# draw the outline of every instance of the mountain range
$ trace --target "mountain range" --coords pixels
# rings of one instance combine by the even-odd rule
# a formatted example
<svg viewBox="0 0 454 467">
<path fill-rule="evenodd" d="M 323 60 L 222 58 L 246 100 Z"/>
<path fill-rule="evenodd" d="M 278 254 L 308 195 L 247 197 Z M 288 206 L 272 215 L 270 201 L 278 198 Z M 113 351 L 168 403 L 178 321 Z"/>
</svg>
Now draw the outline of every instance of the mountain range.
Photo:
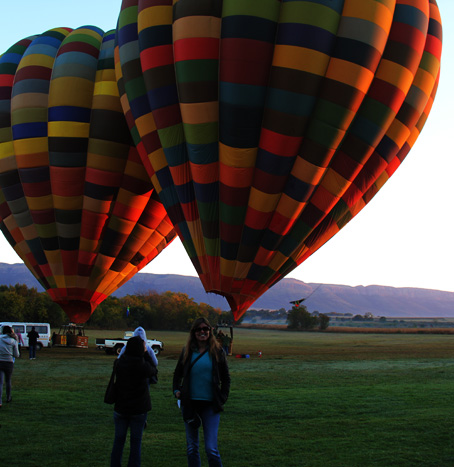
<svg viewBox="0 0 454 467">
<path fill-rule="evenodd" d="M 307 283 L 286 277 L 256 300 L 251 308 L 260 309 L 277 310 L 283 308 L 287 310 L 292 307 L 289 302 L 305 298 L 304 303 L 308 310 L 323 313 L 345 313 L 360 314 L 371 313 L 376 316 L 411 318 L 430 317 L 454 317 L 454 292 L 415 288 L 398 288 L 374 285 L 353 287 L 342 285 Z M 213 293 L 206 293 L 197 277 L 167 274 L 138 273 L 112 295 L 119 297 L 131 294 L 153 291 L 160 293 L 167 291 L 184 293 L 198 303 L 205 303 L 223 310 L 229 310 L 227 302 L 223 297 Z M 0 284 L 8 285 L 25 284 L 29 287 L 35 287 L 40 291 L 44 290 L 24 264 L 12 264 L 0 263 Z"/>
</svg>

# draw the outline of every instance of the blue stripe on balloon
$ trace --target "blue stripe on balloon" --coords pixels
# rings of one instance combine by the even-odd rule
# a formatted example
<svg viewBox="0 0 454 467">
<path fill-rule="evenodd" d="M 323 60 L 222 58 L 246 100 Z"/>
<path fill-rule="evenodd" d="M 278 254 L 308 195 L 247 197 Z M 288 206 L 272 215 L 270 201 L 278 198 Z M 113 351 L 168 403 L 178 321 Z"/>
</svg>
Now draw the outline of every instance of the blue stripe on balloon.
<svg viewBox="0 0 454 467">
<path fill-rule="evenodd" d="M 325 54 L 330 54 L 337 36 L 324 29 L 315 26 L 292 23 L 280 24 L 276 40 L 276 44 L 292 45 L 318 51 Z"/>
<path fill-rule="evenodd" d="M 427 30 L 427 18 L 425 14 L 419 9 L 409 5 L 401 5 L 397 4 L 394 12 L 393 23 L 401 23 L 409 25 L 418 29 L 425 35 Z"/>
<path fill-rule="evenodd" d="M 12 129 L 13 135 L 13 139 L 15 140 L 47 136 L 47 122 L 33 122 L 31 123 L 25 123 L 13 125 Z"/>
<path fill-rule="evenodd" d="M 208 183 L 204 183 L 204 184 L 193 182 L 195 196 L 198 202 L 206 203 L 210 203 L 217 202 L 219 195 L 219 191 L 218 182 Z"/>
<path fill-rule="evenodd" d="M 261 107 L 265 99 L 267 88 L 263 86 L 239 84 L 224 82 L 220 82 L 219 91 L 219 99 L 221 103 L 226 103 L 250 107 Z"/>
<path fill-rule="evenodd" d="M 90 122 L 91 110 L 90 108 L 77 107 L 71 106 L 56 106 L 54 107 L 50 107 L 48 111 L 48 118 L 49 122 L 62 121 L 70 121 L 88 123 Z"/>
<path fill-rule="evenodd" d="M 280 89 L 272 88 L 269 93 L 266 104 L 267 108 L 273 109 L 283 113 L 301 116 L 308 116 L 312 113 L 316 100 L 317 102 L 318 97 L 284 90 Z"/>
<path fill-rule="evenodd" d="M 176 87 L 173 84 L 169 86 L 165 86 L 153 89 L 148 91 L 147 94 L 152 109 L 158 109 L 180 103 L 179 102 L 178 95 Z"/>
<path fill-rule="evenodd" d="M 25 93 L 48 94 L 49 88 L 49 81 L 44 79 L 27 79 L 18 82 L 14 84 L 12 92 L 12 97 Z"/>
<path fill-rule="evenodd" d="M 124 26 L 117 30 L 117 35 L 116 39 L 118 44 L 120 48 L 124 45 L 138 40 L 137 24 L 138 23 L 134 22 Z"/>
<path fill-rule="evenodd" d="M 181 204 L 189 203 L 195 200 L 194 195 L 193 183 L 194 182 L 190 181 L 186 183 L 181 185 L 175 185 L 175 189 Z"/>
<path fill-rule="evenodd" d="M 279 156 L 269 152 L 262 149 L 259 149 L 258 151 L 255 168 L 263 171 L 267 173 L 273 174 L 277 176 L 287 175 L 291 170 L 294 164 L 295 160 L 293 157 L 285 157 Z"/>
<path fill-rule="evenodd" d="M 37 183 L 47 181 L 50 179 L 50 172 L 48 166 L 44 166 L 42 167 L 37 167 L 20 169 L 19 173 L 20 177 L 22 183 Z"/>
<path fill-rule="evenodd" d="M 4 53 L 4 54 L 0 56 L 0 64 L 4 64 L 9 63 L 19 64 L 20 60 L 21 60 L 23 55 L 15 53 Z"/>
<path fill-rule="evenodd" d="M 218 161 L 219 157 L 218 152 L 218 142 L 206 144 L 187 144 L 189 159 L 192 163 L 199 164 L 209 164 Z"/>
</svg>

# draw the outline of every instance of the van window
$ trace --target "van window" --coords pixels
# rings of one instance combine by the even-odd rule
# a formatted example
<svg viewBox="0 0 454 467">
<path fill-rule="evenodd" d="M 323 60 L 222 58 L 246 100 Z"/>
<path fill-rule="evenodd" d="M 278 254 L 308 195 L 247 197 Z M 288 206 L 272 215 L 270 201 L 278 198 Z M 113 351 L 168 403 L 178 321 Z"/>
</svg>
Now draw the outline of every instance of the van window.
<svg viewBox="0 0 454 467">
<path fill-rule="evenodd" d="M 19 333 L 23 334 L 24 332 L 25 326 L 23 325 L 14 325 L 12 326 L 13 328 L 15 333 L 21 332 Z"/>
</svg>

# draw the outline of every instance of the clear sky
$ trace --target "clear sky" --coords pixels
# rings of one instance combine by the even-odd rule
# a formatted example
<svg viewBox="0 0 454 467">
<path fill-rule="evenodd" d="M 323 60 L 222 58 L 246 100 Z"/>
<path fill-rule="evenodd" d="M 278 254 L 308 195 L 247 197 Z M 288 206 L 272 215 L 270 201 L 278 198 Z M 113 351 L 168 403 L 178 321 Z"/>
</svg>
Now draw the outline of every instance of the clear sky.
<svg viewBox="0 0 454 467">
<path fill-rule="evenodd" d="M 352 221 L 311 257 L 288 276 L 307 282 L 352 285 L 382 285 L 398 287 L 413 287 L 454 291 L 454 151 L 449 139 L 454 130 L 454 83 L 454 0 L 438 0 L 443 22 L 443 44 L 441 80 L 434 106 L 422 133 L 402 165 L 375 197 Z M 0 54 L 20 39 L 56 27 L 79 27 L 90 23 L 107 31 L 115 26 L 122 0 L 79 0 L 75 1 L 47 0 L 2 1 L 0 25 Z M 187 275 L 197 275 L 178 238 L 142 271 L 153 273 L 171 273 Z M 0 233 L 0 262 L 16 263 L 22 262 Z"/>
</svg>

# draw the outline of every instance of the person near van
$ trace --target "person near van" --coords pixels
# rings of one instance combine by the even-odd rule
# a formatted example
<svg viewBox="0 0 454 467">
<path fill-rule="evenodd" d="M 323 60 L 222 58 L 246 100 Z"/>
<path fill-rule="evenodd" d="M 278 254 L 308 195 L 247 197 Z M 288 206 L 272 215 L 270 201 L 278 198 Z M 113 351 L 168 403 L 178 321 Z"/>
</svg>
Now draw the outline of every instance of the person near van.
<svg viewBox="0 0 454 467">
<path fill-rule="evenodd" d="M 13 329 L 9 326 L 3 326 L 2 334 L 0 337 L 0 409 L 2 406 L 3 386 L 5 383 L 7 403 L 12 402 L 11 390 L 12 388 L 11 379 L 14 366 L 14 359 L 19 357 L 18 345 L 16 340 L 13 336 Z"/>
<path fill-rule="evenodd" d="M 21 332 L 20 332 L 18 328 L 16 332 L 15 330 L 15 333 L 17 337 L 18 347 L 19 353 L 21 353 L 21 347 L 25 345 L 24 342 Z"/>
<path fill-rule="evenodd" d="M 128 340 L 124 354 L 116 361 L 115 370 L 116 379 L 115 384 L 115 400 L 114 411 L 115 433 L 113 448 L 111 454 L 111 467 L 121 467 L 121 460 L 128 430 L 130 430 L 130 450 L 128 466 L 140 466 L 141 460 L 141 451 L 142 435 L 147 419 L 147 414 L 151 409 L 151 404 L 148 381 L 157 373 L 146 350 L 146 343 L 137 335 Z"/>
<path fill-rule="evenodd" d="M 34 326 L 32 326 L 32 330 L 27 333 L 27 335 L 29 343 L 29 359 L 36 359 L 36 348 L 38 341 L 39 335 L 36 331 Z"/>
<path fill-rule="evenodd" d="M 197 467 L 201 465 L 199 450 L 199 426 L 203 426 L 205 449 L 209 465 L 222 467 L 217 438 L 221 412 L 229 394 L 230 384 L 230 376 L 226 356 L 218 340 L 214 337 L 212 327 L 204 317 L 194 320 L 185 348 L 183 348 L 174 372 L 173 387 L 175 397 L 181 401 L 182 413 L 185 424 L 187 447 L 187 458 L 189 467 Z"/>
</svg>

